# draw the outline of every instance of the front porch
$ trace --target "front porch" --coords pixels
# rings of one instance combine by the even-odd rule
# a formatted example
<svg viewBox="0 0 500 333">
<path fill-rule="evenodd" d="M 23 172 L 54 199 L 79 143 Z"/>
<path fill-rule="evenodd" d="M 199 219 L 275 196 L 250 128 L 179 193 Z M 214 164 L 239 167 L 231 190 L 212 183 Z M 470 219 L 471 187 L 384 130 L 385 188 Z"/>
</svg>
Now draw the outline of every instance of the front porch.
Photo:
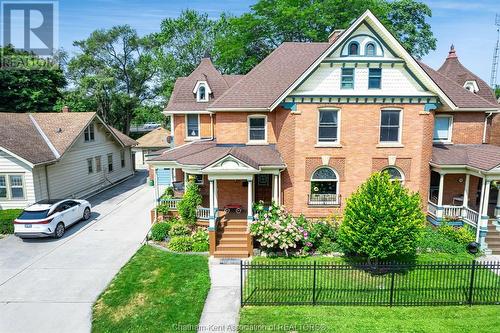
<svg viewBox="0 0 500 333">
<path fill-rule="evenodd" d="M 427 203 L 428 221 L 434 225 L 438 225 L 445 221 L 451 225 L 457 226 L 470 225 L 476 232 L 476 241 L 481 244 L 481 248 L 488 254 L 500 254 L 500 198 L 498 182 L 499 175 L 489 175 L 471 170 L 452 168 L 432 167 L 431 180 L 428 204 Z"/>
</svg>

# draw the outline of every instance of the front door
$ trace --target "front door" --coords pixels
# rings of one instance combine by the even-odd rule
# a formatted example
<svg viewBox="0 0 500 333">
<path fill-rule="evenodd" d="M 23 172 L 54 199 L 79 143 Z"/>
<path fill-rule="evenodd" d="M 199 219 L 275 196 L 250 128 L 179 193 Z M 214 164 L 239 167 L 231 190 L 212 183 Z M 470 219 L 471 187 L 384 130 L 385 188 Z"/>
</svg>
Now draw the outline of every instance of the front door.
<svg viewBox="0 0 500 333">
<path fill-rule="evenodd" d="M 265 205 L 270 205 L 272 201 L 272 175 L 268 174 L 257 174 L 255 181 L 255 202 L 263 201 Z"/>
</svg>

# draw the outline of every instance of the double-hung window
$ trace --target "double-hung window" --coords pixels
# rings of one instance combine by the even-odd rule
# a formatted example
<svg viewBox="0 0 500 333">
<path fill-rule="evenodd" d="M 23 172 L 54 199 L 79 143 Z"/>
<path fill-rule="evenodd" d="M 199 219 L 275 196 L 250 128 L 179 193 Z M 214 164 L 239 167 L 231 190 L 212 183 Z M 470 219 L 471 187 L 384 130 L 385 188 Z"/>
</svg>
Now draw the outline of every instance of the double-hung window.
<svg viewBox="0 0 500 333">
<path fill-rule="evenodd" d="M 369 75 L 368 88 L 371 89 L 379 89 L 381 88 L 382 70 L 381 68 L 370 68 L 369 71 Z"/>
<path fill-rule="evenodd" d="M 453 120 L 452 116 L 448 115 L 439 115 L 435 117 L 434 125 L 434 129 L 433 142 L 451 142 L 452 130 L 452 124 Z"/>
<path fill-rule="evenodd" d="M 125 151 L 123 150 L 121 150 L 120 153 L 121 167 L 124 168 L 126 164 L 125 153 Z"/>
<path fill-rule="evenodd" d="M 319 115 L 318 142 L 338 142 L 338 110 L 320 110 Z"/>
<path fill-rule="evenodd" d="M 95 139 L 95 137 L 94 124 L 91 123 L 90 125 L 85 128 L 84 133 L 84 140 L 85 142 L 94 141 Z"/>
<path fill-rule="evenodd" d="M 257 115 L 259 116 L 249 116 L 248 120 L 249 134 L 249 142 L 266 142 L 267 138 L 267 131 L 266 129 L 267 117 L 262 115 Z"/>
<path fill-rule="evenodd" d="M 88 173 L 89 174 L 93 173 L 93 160 L 94 159 L 91 158 L 87 159 L 87 163 Z"/>
<path fill-rule="evenodd" d="M 187 125 L 186 130 L 187 128 L 187 137 L 190 138 L 198 138 L 200 137 L 199 128 L 199 114 L 187 114 L 186 117 L 186 121 Z"/>
<path fill-rule="evenodd" d="M 102 170 L 101 160 L 101 156 L 96 156 L 95 159 L 96 168 L 96 172 L 101 172 Z"/>
<path fill-rule="evenodd" d="M 401 139 L 401 110 L 382 110 L 381 113 L 380 139 L 380 143 L 399 143 Z"/>
<path fill-rule="evenodd" d="M 24 179 L 24 175 L 8 175 L 2 174 L 4 175 L 0 175 L 0 199 L 17 200 L 25 198 Z"/>
<path fill-rule="evenodd" d="M 108 171 L 109 173 L 113 172 L 113 155 L 112 153 L 107 155 Z"/>
<path fill-rule="evenodd" d="M 354 68 L 342 68 L 341 77 L 341 88 L 344 89 L 353 89 L 354 87 Z"/>
</svg>

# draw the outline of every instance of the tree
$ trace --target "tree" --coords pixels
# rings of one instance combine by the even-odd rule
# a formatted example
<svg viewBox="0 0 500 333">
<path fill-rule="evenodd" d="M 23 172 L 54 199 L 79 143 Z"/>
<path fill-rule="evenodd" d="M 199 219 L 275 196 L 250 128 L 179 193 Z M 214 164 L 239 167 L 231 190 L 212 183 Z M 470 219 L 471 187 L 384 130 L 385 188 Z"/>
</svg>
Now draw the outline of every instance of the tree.
<svg viewBox="0 0 500 333">
<path fill-rule="evenodd" d="M 97 107 L 98 112 L 106 122 L 117 127 L 128 135 L 130 126 L 135 110 L 145 102 L 153 99 L 157 96 L 156 77 L 157 71 L 154 65 L 150 42 L 147 38 L 140 38 L 136 31 L 127 25 L 113 27 L 108 30 L 95 30 L 88 39 L 74 42 L 81 52 L 69 62 L 68 67 L 69 76 L 80 93 L 93 99 Z"/>
<path fill-rule="evenodd" d="M 227 18 L 226 29 L 222 30 L 216 37 L 215 50 L 219 57 L 218 65 L 228 72 L 237 73 L 246 73 L 269 54 L 273 50 L 285 41 L 308 42 L 327 42 L 328 35 L 335 29 L 345 29 L 368 8 L 372 11 L 400 41 L 405 48 L 413 55 L 419 58 L 436 48 L 436 41 L 426 20 L 431 15 L 431 11 L 427 5 L 414 0 L 352 0 L 348 1 L 340 0 L 261 0 L 251 7 L 251 12 L 238 17 Z"/>
<path fill-rule="evenodd" d="M 203 57 L 211 56 L 217 58 L 217 54 L 214 54 L 214 43 L 217 35 L 223 31 L 226 24 L 226 16 L 222 15 L 218 20 L 211 20 L 206 13 L 199 13 L 193 10 L 184 10 L 178 18 L 168 18 L 162 21 L 160 32 L 148 36 L 155 48 L 155 57 L 156 65 L 160 69 L 162 84 L 162 93 L 168 98 L 173 88 L 173 85 L 177 77 L 189 75 L 198 65 Z"/>
<path fill-rule="evenodd" d="M 46 65 L 48 64 L 33 54 L 23 51 L 16 50 L 11 46 L 6 46 L 0 49 L 0 63 L 2 67 L 0 69 L 0 112 L 48 112 L 52 111 L 57 100 L 61 94 L 61 90 L 66 84 L 63 72 L 57 65 L 45 67 L 39 67 L 42 63 Z M 19 65 L 9 68 L 8 63 Z"/>
<path fill-rule="evenodd" d="M 388 172 L 374 174 L 347 200 L 344 215 L 344 220 L 339 229 L 338 241 L 346 253 L 361 255 L 366 257 L 370 260 L 391 259 L 401 256 L 410 256 L 415 254 L 419 238 L 425 222 L 425 218 L 418 193 L 412 193 L 397 181 L 391 181 Z"/>
</svg>

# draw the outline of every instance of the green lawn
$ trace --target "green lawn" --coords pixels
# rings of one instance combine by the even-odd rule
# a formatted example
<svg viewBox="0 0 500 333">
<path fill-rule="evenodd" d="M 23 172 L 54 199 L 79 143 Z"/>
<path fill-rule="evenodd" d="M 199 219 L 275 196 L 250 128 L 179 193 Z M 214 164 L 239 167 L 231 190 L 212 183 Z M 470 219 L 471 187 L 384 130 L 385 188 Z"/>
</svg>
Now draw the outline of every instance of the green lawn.
<svg viewBox="0 0 500 333">
<path fill-rule="evenodd" d="M 365 332 L 376 333 L 403 333 L 407 332 L 438 333 L 484 333 L 498 332 L 500 325 L 500 306 L 422 307 L 349 307 L 337 306 L 333 307 L 321 306 L 316 307 L 308 306 L 301 306 L 283 307 L 244 307 L 241 312 L 240 321 L 240 333 L 271 332 L 301 332 L 361 333 Z M 295 325 L 290 327 L 284 325 Z"/>
<path fill-rule="evenodd" d="M 0 210 L 0 234 L 12 234 L 14 231 L 13 223 L 12 223 L 15 218 L 17 218 L 22 211 L 22 209 L 7 209 L 5 210 Z"/>
<path fill-rule="evenodd" d="M 177 332 L 176 325 L 192 325 L 192 329 L 184 332 L 195 332 L 195 327 L 199 321 L 210 286 L 210 282 L 207 257 L 192 255 L 178 255 L 159 250 L 150 246 L 143 246 L 121 270 L 95 304 L 93 308 L 92 332 Z"/>
</svg>

